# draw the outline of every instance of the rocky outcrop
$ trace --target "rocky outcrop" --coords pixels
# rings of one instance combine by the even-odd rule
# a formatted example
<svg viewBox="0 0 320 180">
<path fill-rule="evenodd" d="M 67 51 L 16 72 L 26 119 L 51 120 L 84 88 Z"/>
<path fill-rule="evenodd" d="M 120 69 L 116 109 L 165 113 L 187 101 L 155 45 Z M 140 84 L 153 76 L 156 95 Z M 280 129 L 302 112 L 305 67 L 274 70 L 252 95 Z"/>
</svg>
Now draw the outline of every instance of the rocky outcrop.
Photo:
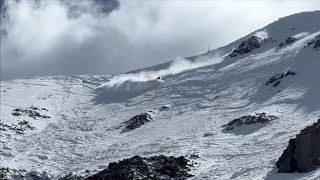
<svg viewBox="0 0 320 180">
<path fill-rule="evenodd" d="M 242 42 L 239 46 L 240 47 L 238 47 L 231 52 L 230 57 L 235 57 L 239 55 L 246 54 L 254 50 L 255 49 L 260 48 L 260 42 L 262 39 L 256 36 L 253 36 L 251 37 L 247 40 Z"/>
<path fill-rule="evenodd" d="M 264 84 L 266 85 L 270 85 L 271 83 L 273 87 L 277 87 L 281 82 L 281 78 L 282 80 L 283 78 L 291 75 L 293 75 L 291 76 L 296 75 L 296 73 L 292 71 L 288 70 L 290 71 L 284 71 L 286 72 L 279 73 L 270 77 L 270 79 Z"/>
<path fill-rule="evenodd" d="M 124 126 L 123 130 L 121 132 L 123 133 L 128 132 L 140 127 L 145 124 L 151 121 L 152 119 L 151 115 L 147 113 L 144 113 L 133 117 L 127 121 L 124 122 L 120 124 L 120 127 Z"/>
<path fill-rule="evenodd" d="M 279 159 L 276 164 L 278 169 L 279 174 L 280 173 L 306 172 L 314 171 L 318 167 L 320 167 L 320 118 L 317 123 L 315 123 L 311 126 L 308 127 L 301 131 L 301 133 L 297 135 L 295 139 L 290 139 L 288 146 Z"/>
<path fill-rule="evenodd" d="M 106 169 L 96 173 L 92 174 L 87 169 L 83 175 L 78 175 L 72 172 L 62 177 L 53 177 L 49 176 L 46 172 L 27 171 L 23 169 L 21 170 L 12 169 L 5 167 L 0 167 L 0 179 L 19 179 L 42 180 L 56 179 L 63 180 L 121 180 L 144 179 L 155 179 L 170 180 L 174 179 L 183 180 L 193 176 L 189 172 L 193 162 L 186 158 L 182 156 L 178 157 L 160 155 L 158 156 L 146 157 L 134 156 L 130 158 L 122 160 L 118 162 L 111 162 Z M 197 155 L 191 155 L 190 159 L 196 159 L 200 157 Z"/>
<path fill-rule="evenodd" d="M 267 123 L 277 118 L 277 117 L 272 115 L 268 115 L 265 113 L 256 113 L 256 115 L 249 115 L 243 116 L 239 118 L 233 120 L 229 122 L 229 123 L 222 126 L 226 130 L 232 130 L 236 127 L 246 125 L 248 125 L 260 123 Z"/>
<path fill-rule="evenodd" d="M 279 46 L 279 47 L 283 47 L 285 45 L 289 45 L 297 41 L 298 39 L 294 37 L 288 37 L 285 41 L 280 43 Z"/>
<path fill-rule="evenodd" d="M 117 162 L 110 163 L 108 167 L 104 170 L 87 178 L 89 180 L 94 180 L 98 179 L 105 180 L 117 180 L 146 179 L 164 179 L 162 180 L 178 179 L 183 180 L 193 176 L 187 172 L 191 171 L 190 170 L 189 166 L 189 160 L 182 156 L 178 157 L 169 156 L 169 157 L 162 155 L 158 156 L 155 156 L 147 158 L 136 156 Z"/>
</svg>

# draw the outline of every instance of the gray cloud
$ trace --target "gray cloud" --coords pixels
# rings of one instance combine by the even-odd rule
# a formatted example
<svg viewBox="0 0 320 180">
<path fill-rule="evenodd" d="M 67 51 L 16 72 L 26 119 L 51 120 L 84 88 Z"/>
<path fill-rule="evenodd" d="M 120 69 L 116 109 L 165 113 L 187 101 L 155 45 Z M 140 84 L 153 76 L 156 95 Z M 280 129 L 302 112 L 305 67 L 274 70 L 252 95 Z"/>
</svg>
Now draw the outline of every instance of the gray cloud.
<svg viewBox="0 0 320 180">
<path fill-rule="evenodd" d="M 10 21 L 2 21 L 2 28 L 7 28 L 7 33 L 1 33 L 1 79 L 41 75 L 67 74 L 108 73 L 117 73 L 168 61 L 179 56 L 184 57 L 202 53 L 206 51 L 208 46 L 212 49 L 225 45 L 263 26 L 276 20 L 280 17 L 299 12 L 320 9 L 320 2 L 314 1 L 243 1 L 171 0 L 164 1 L 158 0 L 147 1 L 133 0 L 121 0 L 119 9 L 106 14 L 100 9 L 99 3 L 111 0 L 82 1 L 76 4 L 64 3 L 58 0 L 47 1 L 31 0 L 21 0 L 16 3 L 11 0 L 7 11 Z M 79 6 L 70 17 L 70 7 Z"/>
</svg>

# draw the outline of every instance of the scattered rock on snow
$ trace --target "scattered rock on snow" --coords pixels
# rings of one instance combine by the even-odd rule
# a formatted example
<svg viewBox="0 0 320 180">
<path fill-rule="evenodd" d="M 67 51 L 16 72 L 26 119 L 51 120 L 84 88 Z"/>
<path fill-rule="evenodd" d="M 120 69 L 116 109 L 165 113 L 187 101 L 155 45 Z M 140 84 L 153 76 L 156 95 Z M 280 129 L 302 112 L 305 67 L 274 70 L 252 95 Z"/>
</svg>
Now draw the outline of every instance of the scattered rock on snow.
<svg viewBox="0 0 320 180">
<path fill-rule="evenodd" d="M 277 118 L 277 117 L 272 115 L 268 115 L 265 113 L 256 113 L 256 115 L 249 115 L 243 116 L 239 118 L 233 120 L 229 122 L 229 123 L 222 126 L 226 130 L 232 130 L 236 127 L 246 125 L 261 123 L 267 123 Z"/>
<path fill-rule="evenodd" d="M 125 126 L 123 130 L 122 129 L 122 133 L 128 132 L 135 129 L 140 127 L 145 124 L 151 121 L 152 119 L 151 115 L 147 113 L 144 113 L 133 117 L 127 121 L 124 122 L 120 124 L 120 127 Z"/>
<path fill-rule="evenodd" d="M 165 180 L 174 179 L 186 179 L 193 176 L 187 172 L 191 171 L 190 170 L 189 166 L 189 160 L 182 156 L 178 157 L 169 156 L 169 157 L 162 155 L 156 156 L 146 158 L 144 157 L 136 156 L 116 162 L 110 163 L 107 169 L 105 169 L 102 171 L 87 178 L 88 180 L 101 179 L 121 179 L 125 180 L 138 179 L 161 179 Z"/>
<path fill-rule="evenodd" d="M 290 75 L 296 75 L 296 73 L 292 71 L 288 70 L 290 71 L 284 71 L 286 72 L 279 73 L 270 77 L 270 78 L 265 84 L 265 85 L 274 84 L 271 86 L 276 87 L 281 83 L 281 79 Z"/>
<path fill-rule="evenodd" d="M 320 118 L 317 123 L 315 123 L 311 126 L 309 126 L 304 129 L 297 135 L 295 139 L 290 139 L 289 144 L 279 159 L 276 164 L 278 169 L 279 174 L 280 173 L 306 172 L 314 171 L 318 167 L 320 167 L 320 140 L 319 142 L 320 136 Z"/>
<path fill-rule="evenodd" d="M 27 116 L 35 118 L 33 119 L 40 118 L 52 118 L 49 116 L 40 114 L 38 111 L 49 111 L 45 108 L 41 108 L 33 106 L 30 107 L 25 109 L 21 108 L 14 109 L 12 113 L 13 116 Z"/>
<path fill-rule="evenodd" d="M 9 125 L 3 122 L 0 122 L 0 132 L 3 131 L 13 131 L 17 133 L 18 134 L 22 134 L 26 133 L 23 131 L 30 130 L 34 130 L 37 128 L 33 126 L 32 126 L 30 122 L 25 120 L 21 120 L 23 121 L 18 122 L 18 124 L 13 124 Z"/>
</svg>

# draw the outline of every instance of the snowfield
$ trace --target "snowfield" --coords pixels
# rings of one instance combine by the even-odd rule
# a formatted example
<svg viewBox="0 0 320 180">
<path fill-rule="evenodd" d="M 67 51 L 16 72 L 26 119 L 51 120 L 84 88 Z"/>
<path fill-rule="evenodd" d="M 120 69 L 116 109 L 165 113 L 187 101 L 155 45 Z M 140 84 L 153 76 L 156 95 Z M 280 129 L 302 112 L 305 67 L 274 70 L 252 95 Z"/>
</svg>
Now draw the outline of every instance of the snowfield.
<svg viewBox="0 0 320 180">
<path fill-rule="evenodd" d="M 39 172 L 46 171 L 55 179 L 71 172 L 86 175 L 103 170 L 111 162 L 138 155 L 142 156 L 167 155 L 184 156 L 199 155 L 190 171 L 194 176 L 190 179 L 233 179 L 237 180 L 250 179 L 282 180 L 287 179 L 320 179 L 320 169 L 307 173 L 278 174 L 275 164 L 288 144 L 289 139 L 295 137 L 301 130 L 317 121 L 320 117 L 320 50 L 307 43 L 318 39 L 320 32 L 320 11 L 297 14 L 283 18 L 226 46 L 201 55 L 124 74 L 112 76 L 106 75 L 57 76 L 1 81 L 1 123 L 9 125 L 16 124 L 23 120 L 29 121 L 35 129 L 25 129 L 22 135 L 11 129 L 1 130 L 1 145 L 0 150 L 1 166 L 17 169 L 35 170 Z M 226 132 L 221 126 L 237 118 L 262 112 L 278 117 L 269 123 L 240 126 Z M 153 119 L 140 127 L 122 134 L 120 124 L 134 116 L 148 112 Z M 229 54 L 252 36 L 258 37 L 259 48 L 253 48 L 250 52 L 231 57 Z M 47 109 L 38 112 L 51 118 L 34 118 L 27 115 L 13 116 L 13 110 L 17 108 L 25 109 L 32 106 Z M 274 75 L 288 71 L 295 71 L 295 75 L 283 77 L 277 86 L 264 84 Z M 295 41 L 280 47 L 280 42 L 285 42 L 288 37 L 294 37 Z M 157 76 L 162 76 L 163 81 L 156 80 Z"/>
</svg>

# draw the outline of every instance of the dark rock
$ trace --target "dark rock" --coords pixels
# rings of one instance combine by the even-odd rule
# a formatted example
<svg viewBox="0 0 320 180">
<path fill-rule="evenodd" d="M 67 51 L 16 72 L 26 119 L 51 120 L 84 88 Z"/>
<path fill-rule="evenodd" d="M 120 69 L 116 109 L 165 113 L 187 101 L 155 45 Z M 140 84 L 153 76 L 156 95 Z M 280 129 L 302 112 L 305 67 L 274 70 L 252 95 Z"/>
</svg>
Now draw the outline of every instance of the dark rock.
<svg viewBox="0 0 320 180">
<path fill-rule="evenodd" d="M 286 72 L 279 73 L 270 77 L 270 79 L 264 84 L 266 85 L 273 84 L 273 87 L 277 87 L 281 82 L 280 80 L 284 78 L 285 77 L 292 75 L 296 75 L 296 73 L 292 71 L 288 70 L 290 71 L 284 71 Z"/>
<path fill-rule="evenodd" d="M 41 108 L 33 106 L 30 107 L 25 109 L 19 108 L 13 110 L 12 115 L 15 116 L 28 116 L 34 118 L 34 119 L 39 118 L 51 118 L 50 116 L 39 114 L 41 113 L 37 112 L 42 110 L 49 111 L 45 108 Z"/>
<path fill-rule="evenodd" d="M 169 157 L 162 155 L 159 156 L 155 156 L 147 158 L 136 156 L 116 162 L 113 162 L 109 164 L 108 168 L 91 176 L 86 179 L 89 180 L 94 180 L 98 179 L 105 180 L 120 180 L 143 179 L 162 179 L 166 180 L 173 179 L 186 179 L 193 176 L 187 172 L 190 171 L 188 166 L 189 160 L 182 156 L 178 157 L 169 156 Z"/>
<path fill-rule="evenodd" d="M 286 44 L 288 45 L 293 43 L 299 39 L 292 37 L 288 37 L 285 41 Z"/>
<path fill-rule="evenodd" d="M 268 115 L 265 113 L 256 113 L 256 115 L 249 115 L 243 116 L 239 118 L 233 120 L 229 122 L 229 123 L 222 126 L 226 130 L 232 130 L 236 127 L 246 125 L 261 123 L 267 123 L 277 118 L 277 117 L 272 115 Z"/>
<path fill-rule="evenodd" d="M 315 44 L 313 48 L 315 48 L 315 49 L 320 47 L 320 39 L 318 39 Z"/>
<path fill-rule="evenodd" d="M 273 86 L 273 87 L 277 87 L 280 83 L 282 81 L 279 80 L 275 82 Z"/>
<path fill-rule="evenodd" d="M 279 174 L 280 173 L 306 172 L 314 171 L 318 167 L 320 167 L 320 140 L 319 142 L 320 136 L 320 118 L 317 123 L 315 123 L 311 126 L 309 126 L 304 129 L 297 135 L 295 139 L 290 139 L 288 146 L 279 159 L 276 164 L 278 169 Z"/>
<path fill-rule="evenodd" d="M 123 126 L 125 126 L 123 130 L 122 129 L 122 133 L 127 132 L 128 132 L 135 129 L 140 127 L 145 124 L 151 121 L 152 119 L 151 115 L 147 113 L 144 113 L 133 117 L 129 120 L 122 123 L 121 123 L 120 127 Z"/>
<path fill-rule="evenodd" d="M 59 180 L 84 180 L 85 178 L 81 176 L 76 175 L 71 172 L 69 174 L 63 177 L 59 178 Z"/>
<path fill-rule="evenodd" d="M 283 47 L 285 44 L 286 43 L 282 42 L 279 44 L 279 47 Z"/>
<path fill-rule="evenodd" d="M 24 134 L 24 131 L 29 130 L 34 130 L 37 128 L 33 126 L 32 126 L 29 121 L 24 120 L 19 122 L 18 121 L 18 125 L 14 124 L 10 125 L 3 123 L 5 122 L 0 122 L 0 131 L 12 131 L 16 132 L 16 133 L 21 135 Z"/>
<path fill-rule="evenodd" d="M 238 47 L 231 52 L 230 57 L 235 57 L 239 55 L 246 54 L 254 50 L 255 49 L 260 48 L 261 45 L 260 42 L 262 39 L 256 36 L 253 36 L 251 37 L 247 40 L 242 42 L 239 46 L 240 47 Z"/>
<path fill-rule="evenodd" d="M 215 135 L 212 133 L 206 133 L 202 135 L 204 136 L 202 137 L 207 137 Z"/>
<path fill-rule="evenodd" d="M 196 159 L 200 158 L 198 154 L 191 154 L 190 157 L 192 159 Z"/>
<path fill-rule="evenodd" d="M 298 39 L 293 37 L 289 37 L 284 41 L 286 42 L 281 42 L 279 45 L 279 47 L 283 47 L 285 44 L 288 45 L 293 43 L 297 41 Z"/>
</svg>

